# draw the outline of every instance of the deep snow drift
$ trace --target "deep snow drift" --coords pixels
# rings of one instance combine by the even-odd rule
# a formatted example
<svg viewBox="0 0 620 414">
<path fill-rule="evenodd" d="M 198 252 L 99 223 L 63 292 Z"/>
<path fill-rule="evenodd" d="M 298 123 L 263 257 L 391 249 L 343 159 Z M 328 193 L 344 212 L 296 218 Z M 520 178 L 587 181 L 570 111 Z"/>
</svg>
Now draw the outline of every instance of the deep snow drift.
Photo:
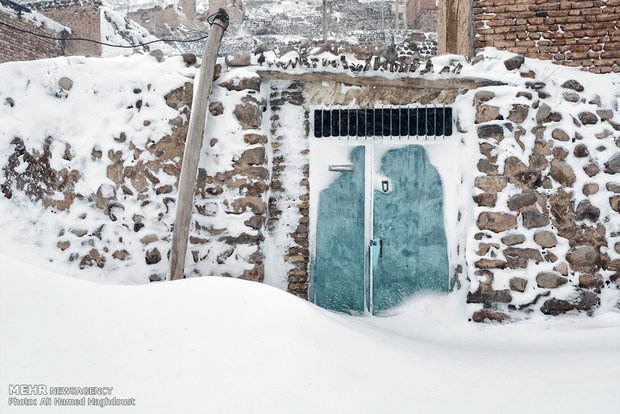
<svg viewBox="0 0 620 414">
<path fill-rule="evenodd" d="M 611 311 L 592 318 L 571 316 L 548 319 L 540 318 L 509 325 L 479 325 L 462 320 L 464 301 L 459 292 L 444 296 L 417 297 L 389 318 L 360 318 L 331 313 L 267 285 L 226 278 L 199 278 L 170 283 L 128 287 L 100 285 L 64 277 L 2 255 L 3 270 L 0 279 L 0 389 L 2 393 L 0 409 L 3 413 L 35 413 L 100 412 L 100 407 L 8 407 L 8 384 L 30 383 L 51 386 L 113 386 L 112 398 L 135 398 L 135 407 L 106 407 L 106 413 L 378 413 L 447 413 L 613 413 L 620 404 L 620 313 Z"/>
</svg>

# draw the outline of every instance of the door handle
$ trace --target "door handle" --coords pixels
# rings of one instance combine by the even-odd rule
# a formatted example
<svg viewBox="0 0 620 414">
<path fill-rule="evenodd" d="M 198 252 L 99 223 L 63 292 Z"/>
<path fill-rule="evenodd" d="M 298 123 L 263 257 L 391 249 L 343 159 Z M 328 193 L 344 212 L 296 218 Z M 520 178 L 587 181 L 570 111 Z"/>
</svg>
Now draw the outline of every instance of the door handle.
<svg viewBox="0 0 620 414">
<path fill-rule="evenodd" d="M 383 241 L 381 238 L 380 243 L 379 258 L 383 258 Z"/>
</svg>

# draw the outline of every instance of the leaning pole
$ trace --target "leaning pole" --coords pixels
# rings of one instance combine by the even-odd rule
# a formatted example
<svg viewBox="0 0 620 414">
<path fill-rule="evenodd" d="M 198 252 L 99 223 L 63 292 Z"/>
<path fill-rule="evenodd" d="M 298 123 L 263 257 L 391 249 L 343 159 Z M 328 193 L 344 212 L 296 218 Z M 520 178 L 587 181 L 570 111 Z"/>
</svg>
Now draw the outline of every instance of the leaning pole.
<svg viewBox="0 0 620 414">
<path fill-rule="evenodd" d="M 176 207 L 176 214 L 172 240 L 170 259 L 170 280 L 184 279 L 184 267 L 193 206 L 195 184 L 205 128 L 208 103 L 220 41 L 228 24 L 229 17 L 225 10 L 221 9 L 210 20 L 211 25 L 207 39 L 199 73 L 194 83 L 194 93 L 188 133 L 185 145 L 180 176 Z"/>
</svg>

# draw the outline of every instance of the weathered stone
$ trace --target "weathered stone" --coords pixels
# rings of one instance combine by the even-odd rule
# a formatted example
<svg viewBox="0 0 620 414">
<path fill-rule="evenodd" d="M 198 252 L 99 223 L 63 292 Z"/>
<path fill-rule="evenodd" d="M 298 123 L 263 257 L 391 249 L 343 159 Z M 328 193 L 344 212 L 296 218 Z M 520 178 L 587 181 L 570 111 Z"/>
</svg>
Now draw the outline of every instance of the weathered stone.
<svg viewBox="0 0 620 414">
<path fill-rule="evenodd" d="M 525 105 L 517 104 L 513 104 L 512 106 L 512 110 L 510 111 L 508 119 L 513 122 L 518 123 L 522 123 L 527 117 L 529 109 L 529 106 Z"/>
<path fill-rule="evenodd" d="M 564 82 L 561 86 L 562 88 L 574 90 L 578 92 L 584 92 L 584 87 L 577 81 L 572 79 Z"/>
<path fill-rule="evenodd" d="M 483 193 L 472 197 L 474 198 L 473 199 L 477 204 L 478 206 L 485 207 L 495 207 L 497 200 L 497 193 Z"/>
<path fill-rule="evenodd" d="M 234 52 L 229 54 L 225 57 L 225 61 L 228 66 L 249 66 L 251 63 L 251 56 L 249 52 L 245 51 Z"/>
<path fill-rule="evenodd" d="M 575 103 L 579 101 L 580 97 L 579 94 L 572 92 L 564 92 L 562 96 L 566 101 Z"/>
<path fill-rule="evenodd" d="M 507 203 L 509 209 L 515 211 L 519 211 L 523 208 L 535 204 L 537 200 L 538 192 L 532 190 L 510 197 Z"/>
<path fill-rule="evenodd" d="M 569 141 L 570 139 L 567 133 L 563 130 L 559 128 L 557 128 L 552 131 L 552 138 L 553 138 L 560 141 Z"/>
<path fill-rule="evenodd" d="M 604 172 L 608 174 L 615 174 L 620 173 L 620 152 L 617 152 L 610 160 L 605 163 L 605 167 Z"/>
<path fill-rule="evenodd" d="M 512 301 L 512 297 L 508 289 L 502 290 L 483 291 L 480 289 L 474 293 L 468 291 L 467 299 L 467 303 L 483 303 L 487 304 L 500 303 L 508 303 Z"/>
<path fill-rule="evenodd" d="M 576 178 L 574 172 L 571 167 L 567 164 L 563 162 L 559 162 L 552 165 L 550 169 L 550 174 L 552 178 L 563 186 L 567 187 L 571 187 L 574 183 Z"/>
<path fill-rule="evenodd" d="M 235 79 L 218 84 L 230 91 L 236 91 L 249 90 L 260 91 L 261 80 L 259 76 L 254 77 L 237 79 Z"/>
<path fill-rule="evenodd" d="M 592 125 L 597 123 L 598 121 L 598 117 L 594 114 L 593 113 L 588 111 L 583 111 L 585 112 L 581 112 L 577 115 L 580 121 L 583 125 Z"/>
<path fill-rule="evenodd" d="M 583 194 L 587 196 L 595 194 L 599 191 L 599 185 L 596 183 L 585 183 L 582 189 Z"/>
<path fill-rule="evenodd" d="M 529 168 L 516 157 L 508 157 L 505 162 L 504 167 L 504 175 L 508 180 L 511 183 L 526 191 L 540 186 L 542 182 L 541 177 L 541 172 L 538 170 Z"/>
<path fill-rule="evenodd" d="M 529 100 L 533 99 L 532 98 L 532 94 L 529 92 L 523 91 L 521 91 L 516 94 L 517 99 L 519 97 L 524 97 Z"/>
<path fill-rule="evenodd" d="M 528 248 L 520 248 L 510 247 L 502 251 L 506 259 L 507 263 L 507 267 L 512 269 L 521 268 L 526 268 L 528 260 L 532 260 L 538 263 L 542 262 L 542 257 L 540 252 L 538 249 Z"/>
<path fill-rule="evenodd" d="M 562 262 L 555 266 L 554 266 L 553 270 L 558 272 L 562 274 L 563 276 L 567 276 L 568 274 L 568 266 L 566 263 Z"/>
<path fill-rule="evenodd" d="M 520 68 L 524 62 L 524 57 L 521 55 L 517 55 L 515 56 L 510 58 L 504 61 L 504 64 L 507 70 L 512 71 Z"/>
<path fill-rule="evenodd" d="M 241 99 L 245 104 L 239 104 L 235 106 L 233 113 L 241 125 L 243 130 L 252 129 L 259 129 L 262 121 L 262 111 L 260 103 L 255 99 L 251 97 L 246 97 Z"/>
<path fill-rule="evenodd" d="M 490 91 L 481 90 L 483 91 L 479 91 L 474 95 L 474 99 L 473 103 L 474 105 L 478 105 L 480 103 L 486 102 L 490 100 L 495 97 L 495 93 L 494 93 Z"/>
<path fill-rule="evenodd" d="M 255 235 L 251 235 L 246 233 L 242 233 L 238 236 L 235 237 L 231 236 L 222 237 L 217 241 L 222 241 L 227 244 L 233 245 L 244 244 L 256 244 L 264 240 L 264 237 L 260 231 Z"/>
<path fill-rule="evenodd" d="M 186 53 L 182 55 L 183 60 L 188 66 L 191 65 L 195 64 L 197 60 L 195 54 L 191 53 Z"/>
<path fill-rule="evenodd" d="M 256 165 L 260 165 L 266 163 L 265 152 L 265 147 L 255 147 L 257 148 L 252 148 L 245 151 L 236 162 L 235 164 L 239 166 Z"/>
<path fill-rule="evenodd" d="M 598 109 L 600 110 L 596 110 L 596 112 L 601 119 L 602 121 L 606 121 L 612 119 L 614 115 L 612 110 L 604 109 Z"/>
<path fill-rule="evenodd" d="M 483 125 L 478 128 L 478 137 L 482 139 L 488 138 L 492 138 L 498 141 L 504 140 L 504 131 L 502 125 L 496 125 L 490 124 L 492 125 Z"/>
<path fill-rule="evenodd" d="M 219 265 L 224 264 L 227 259 L 232 255 L 234 251 L 234 247 L 229 247 L 217 255 L 216 260 Z"/>
<path fill-rule="evenodd" d="M 154 247 L 154 249 L 147 251 L 145 255 L 145 260 L 148 265 L 154 264 L 158 263 L 161 259 L 161 255 L 158 249 Z"/>
<path fill-rule="evenodd" d="M 544 170 L 548 167 L 549 163 L 546 157 L 538 154 L 532 154 L 529 158 L 530 169 L 540 170 Z"/>
<path fill-rule="evenodd" d="M 551 112 L 551 108 L 548 104 L 543 103 L 539 108 L 536 114 L 536 122 L 539 124 L 543 123 L 547 119 Z"/>
<path fill-rule="evenodd" d="M 600 215 L 600 209 L 592 205 L 589 200 L 584 200 L 579 203 L 575 212 L 575 216 L 576 220 L 590 220 L 593 222 L 597 221 Z"/>
<path fill-rule="evenodd" d="M 501 240 L 505 245 L 510 246 L 521 244 L 526 240 L 525 236 L 521 234 L 509 234 L 511 235 L 504 236 Z"/>
<path fill-rule="evenodd" d="M 598 252 L 594 247 L 585 245 L 583 245 L 571 248 L 565 257 L 574 271 L 592 272 L 599 268 L 600 264 L 600 256 Z"/>
<path fill-rule="evenodd" d="M 510 279 L 509 284 L 510 289 L 513 290 L 520 292 L 524 292 L 527 284 L 527 279 L 525 279 L 517 277 L 514 277 Z"/>
<path fill-rule="evenodd" d="M 533 149 L 533 153 L 542 156 L 546 156 L 551 155 L 553 147 L 553 142 L 551 141 L 547 141 L 543 139 L 536 139 L 535 144 Z"/>
<path fill-rule="evenodd" d="M 620 193 L 620 184 L 612 183 L 611 182 L 606 184 L 606 189 L 614 193 Z"/>
<path fill-rule="evenodd" d="M 488 175 L 493 176 L 497 174 L 498 169 L 498 165 L 491 163 L 488 159 L 484 158 L 483 158 L 478 161 L 477 166 L 478 170 Z"/>
<path fill-rule="evenodd" d="M 117 250 L 113 252 L 112 257 L 118 260 L 124 261 L 125 260 L 130 257 L 130 255 L 128 251 L 123 249 L 124 250 Z"/>
<path fill-rule="evenodd" d="M 494 106 L 486 105 L 478 105 L 476 109 L 476 113 L 475 122 L 476 124 L 489 122 L 495 120 L 499 117 L 499 108 Z"/>
<path fill-rule="evenodd" d="M 620 213 L 620 196 L 613 196 L 615 197 L 610 197 L 609 201 L 611 206 L 613 210 Z"/>
<path fill-rule="evenodd" d="M 266 218 L 262 215 L 254 215 L 249 219 L 244 222 L 245 225 L 251 228 L 256 229 L 260 229 L 264 223 L 265 219 Z"/>
<path fill-rule="evenodd" d="M 584 144 L 578 144 L 574 149 L 573 153 L 575 157 L 579 158 L 583 158 L 588 156 L 589 155 L 589 151 L 586 145 Z"/>
<path fill-rule="evenodd" d="M 483 259 L 480 259 L 474 263 L 477 269 L 504 269 L 506 266 L 506 262 L 501 260 L 491 259 L 481 258 Z"/>
<path fill-rule="evenodd" d="M 267 143 L 267 137 L 264 135 L 256 134 L 250 133 L 252 134 L 245 134 L 244 137 L 244 141 L 249 144 L 253 145 L 256 144 L 260 144 Z"/>
<path fill-rule="evenodd" d="M 155 57 L 158 62 L 161 62 L 164 58 L 164 54 L 162 50 L 160 49 L 155 49 L 157 50 L 153 50 L 148 54 L 151 56 Z"/>
<path fill-rule="evenodd" d="M 478 176 L 475 180 L 475 187 L 479 188 L 488 193 L 496 193 L 501 191 L 507 186 L 507 181 L 505 177 L 501 176 Z"/>
<path fill-rule="evenodd" d="M 251 269 L 245 270 L 243 274 L 238 278 L 240 279 L 253 281 L 261 283 L 264 279 L 264 264 L 257 264 Z"/>
<path fill-rule="evenodd" d="M 616 242 L 614 246 L 614 249 L 616 253 L 620 254 L 620 242 Z"/>
<path fill-rule="evenodd" d="M 515 215 L 504 213 L 484 212 L 479 215 L 477 222 L 478 229 L 485 230 L 489 230 L 493 232 L 497 233 L 511 229 L 517 228 L 517 219 Z"/>
<path fill-rule="evenodd" d="M 597 139 L 604 139 L 608 137 L 613 135 L 613 133 L 608 129 L 604 129 L 602 132 L 594 134 Z"/>
<path fill-rule="evenodd" d="M 63 251 L 65 250 L 69 247 L 71 243 L 68 241 L 60 241 L 57 243 L 57 247 L 61 250 Z"/>
<path fill-rule="evenodd" d="M 554 233 L 550 231 L 544 230 L 540 230 L 535 233 L 534 237 L 534 241 L 541 246 L 545 248 L 549 248 L 557 246 L 557 239 Z"/>
<path fill-rule="evenodd" d="M 472 320 L 476 322 L 483 322 L 486 320 L 494 322 L 498 322 L 502 323 L 510 320 L 510 316 L 504 313 L 500 312 L 493 311 L 482 309 L 484 310 L 476 311 L 472 316 Z"/>
<path fill-rule="evenodd" d="M 220 102 L 211 102 L 209 105 L 209 112 L 214 116 L 219 116 L 219 115 L 223 114 L 224 110 L 223 104 Z"/>
<path fill-rule="evenodd" d="M 537 211 L 526 211 L 521 213 L 524 226 L 528 229 L 543 227 L 549 224 L 549 217 L 545 214 L 541 213 Z"/>
<path fill-rule="evenodd" d="M 599 108 L 601 105 L 601 100 L 599 95 L 597 94 L 595 94 L 593 99 L 592 99 L 587 103 L 598 106 Z"/>
<path fill-rule="evenodd" d="M 492 152 L 496 147 L 493 145 L 489 143 L 485 142 L 479 144 L 480 153 L 486 156 L 489 161 L 491 162 L 495 162 L 497 158 L 497 157 L 492 156 Z"/>
<path fill-rule="evenodd" d="M 596 175 L 600 172 L 600 169 L 597 163 L 593 162 L 590 163 L 583 167 L 584 172 L 590 177 L 592 177 Z"/>
<path fill-rule="evenodd" d="M 604 285 L 602 277 L 599 275 L 584 274 L 579 276 L 579 287 L 587 289 L 601 289 Z"/>
<path fill-rule="evenodd" d="M 170 185 L 165 185 L 163 186 L 157 187 L 155 190 L 156 194 L 158 195 L 171 193 L 172 191 L 172 186 Z"/>
<path fill-rule="evenodd" d="M 491 246 L 490 244 L 484 243 L 479 243 L 479 250 L 475 253 L 479 256 L 483 256 L 487 254 Z"/>
<path fill-rule="evenodd" d="M 562 116 L 561 113 L 557 112 L 551 112 L 550 114 L 545 121 L 546 122 L 559 122 L 562 120 Z"/>
<path fill-rule="evenodd" d="M 556 316 L 573 310 L 586 311 L 590 314 L 594 308 L 595 308 L 600 304 L 600 300 L 594 292 L 586 291 L 580 293 L 578 297 L 568 300 L 552 299 L 545 301 L 541 308 L 541 312 L 548 315 Z"/>
<path fill-rule="evenodd" d="M 72 89 L 73 83 L 74 82 L 70 79 L 66 77 L 62 77 L 58 82 L 58 85 L 63 89 L 68 91 L 68 90 Z"/>
<path fill-rule="evenodd" d="M 567 283 L 568 279 L 550 272 L 542 272 L 537 275 L 536 280 L 538 287 L 543 288 L 556 288 L 566 283 Z"/>
<path fill-rule="evenodd" d="M 259 215 L 263 214 L 265 211 L 265 204 L 260 197 L 244 197 L 234 201 L 231 206 L 233 210 L 232 212 L 226 211 L 234 214 L 240 214 L 244 212 L 249 208 L 254 214 Z"/>
</svg>

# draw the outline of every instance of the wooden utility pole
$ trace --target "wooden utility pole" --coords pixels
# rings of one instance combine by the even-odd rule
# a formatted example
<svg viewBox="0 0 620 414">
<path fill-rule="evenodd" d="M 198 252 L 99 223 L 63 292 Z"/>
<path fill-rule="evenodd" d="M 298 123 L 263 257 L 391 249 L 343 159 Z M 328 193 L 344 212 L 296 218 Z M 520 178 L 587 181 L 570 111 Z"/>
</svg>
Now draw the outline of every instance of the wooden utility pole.
<svg viewBox="0 0 620 414">
<path fill-rule="evenodd" d="M 188 135 L 186 141 L 182 163 L 176 206 L 176 213 L 170 259 L 170 280 L 184 279 L 184 267 L 191 219 L 196 178 L 206 121 L 207 109 L 218 51 L 221 39 L 228 24 L 228 14 L 221 8 L 213 19 L 207 39 L 199 73 L 194 83 L 194 93 Z"/>
<path fill-rule="evenodd" d="M 322 25 L 323 39 L 323 43 L 327 43 L 327 8 L 326 1 L 328 0 L 323 0 L 322 3 Z"/>
</svg>

